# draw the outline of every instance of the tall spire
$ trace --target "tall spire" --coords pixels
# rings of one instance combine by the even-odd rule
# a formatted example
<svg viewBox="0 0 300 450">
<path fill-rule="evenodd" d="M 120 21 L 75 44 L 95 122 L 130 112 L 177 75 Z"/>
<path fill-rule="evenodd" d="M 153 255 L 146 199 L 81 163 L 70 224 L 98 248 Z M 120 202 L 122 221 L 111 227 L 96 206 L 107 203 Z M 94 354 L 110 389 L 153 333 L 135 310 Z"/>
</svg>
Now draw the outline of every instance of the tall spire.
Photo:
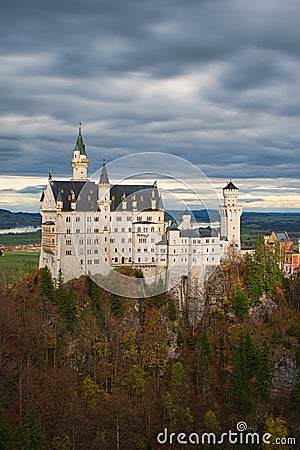
<svg viewBox="0 0 300 450">
<path fill-rule="evenodd" d="M 103 164 L 101 172 L 99 184 L 109 184 L 109 180 L 107 171 L 105 157 L 103 160 Z"/>
<path fill-rule="evenodd" d="M 82 134 L 82 124 L 80 121 L 79 126 L 78 136 L 75 144 L 74 151 L 79 150 L 80 154 L 86 156 L 85 143 L 84 145 Z"/>
</svg>

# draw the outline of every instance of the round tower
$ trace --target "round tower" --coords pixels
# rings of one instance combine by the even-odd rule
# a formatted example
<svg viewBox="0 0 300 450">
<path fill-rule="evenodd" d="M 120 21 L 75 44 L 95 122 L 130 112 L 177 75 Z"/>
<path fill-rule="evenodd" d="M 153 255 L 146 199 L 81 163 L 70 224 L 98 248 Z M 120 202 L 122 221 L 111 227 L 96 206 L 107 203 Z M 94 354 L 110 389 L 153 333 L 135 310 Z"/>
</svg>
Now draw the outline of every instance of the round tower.
<svg viewBox="0 0 300 450">
<path fill-rule="evenodd" d="M 220 206 L 221 226 L 221 238 L 226 240 L 229 244 L 237 248 L 241 249 L 240 234 L 240 220 L 242 213 L 242 205 L 238 203 L 238 188 L 230 181 L 224 189 L 223 187 L 223 192 L 224 204 Z"/>
</svg>

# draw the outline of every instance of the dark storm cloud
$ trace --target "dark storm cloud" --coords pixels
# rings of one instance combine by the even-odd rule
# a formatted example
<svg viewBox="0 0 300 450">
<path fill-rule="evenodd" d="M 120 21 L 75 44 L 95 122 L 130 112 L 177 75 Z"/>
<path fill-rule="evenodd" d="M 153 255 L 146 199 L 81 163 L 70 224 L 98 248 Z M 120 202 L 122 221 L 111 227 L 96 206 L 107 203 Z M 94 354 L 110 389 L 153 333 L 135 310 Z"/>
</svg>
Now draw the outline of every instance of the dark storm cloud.
<svg viewBox="0 0 300 450">
<path fill-rule="evenodd" d="M 70 174 L 70 160 L 78 121 L 83 120 L 91 173 L 97 169 L 103 156 L 109 160 L 135 152 L 146 151 L 166 152 L 186 158 L 203 169 L 209 176 L 226 178 L 269 177 L 298 177 L 300 155 L 299 134 L 300 98 L 299 24 L 300 6 L 298 1 L 265 0 L 246 2 L 235 0 L 190 0 L 186 2 L 171 0 L 145 2 L 138 0 L 76 1 L 30 0 L 26 2 L 15 0 L 6 4 L 1 10 L 0 45 L 0 133 L 1 174 L 10 174 L 46 176 L 50 167 L 57 176 Z"/>
</svg>

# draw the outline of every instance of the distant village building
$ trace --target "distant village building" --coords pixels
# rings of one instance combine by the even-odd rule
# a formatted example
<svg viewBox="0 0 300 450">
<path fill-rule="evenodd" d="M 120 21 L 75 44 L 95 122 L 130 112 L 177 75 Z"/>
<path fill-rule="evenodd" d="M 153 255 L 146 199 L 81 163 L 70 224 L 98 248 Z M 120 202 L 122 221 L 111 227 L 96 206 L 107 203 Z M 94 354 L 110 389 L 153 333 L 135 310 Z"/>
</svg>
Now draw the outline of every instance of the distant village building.
<svg viewBox="0 0 300 450">
<path fill-rule="evenodd" d="M 280 267 L 284 276 L 292 278 L 296 275 L 299 270 L 300 266 L 300 240 L 298 240 L 298 250 L 293 249 L 293 242 L 289 236 L 287 232 L 273 232 L 269 235 L 264 236 L 264 241 L 267 246 L 274 251 L 278 248 L 280 259 Z"/>
<path fill-rule="evenodd" d="M 54 279 L 57 279 L 61 270 L 65 281 L 86 274 L 108 274 L 112 269 L 126 266 L 141 269 L 146 277 L 156 275 L 170 269 L 173 284 L 186 276 L 198 277 L 206 271 L 210 272 L 219 264 L 225 248 L 230 245 L 240 250 L 240 219 L 243 207 L 238 203 L 238 188 L 230 181 L 223 190 L 224 204 L 220 206 L 221 222 L 221 233 L 210 227 L 199 227 L 191 222 L 191 214 L 186 210 L 182 216 L 182 222 L 178 225 L 174 222 L 168 228 L 164 222 L 164 211 L 163 201 L 156 182 L 151 185 L 138 185 L 130 184 L 111 185 L 104 160 L 98 183 L 88 180 L 88 159 L 80 125 L 76 143 L 73 151 L 72 166 L 72 179 L 63 181 L 54 180 L 50 172 L 47 188 L 43 191 L 40 201 L 40 211 L 42 218 L 42 243 L 39 267 L 48 266 Z"/>
</svg>

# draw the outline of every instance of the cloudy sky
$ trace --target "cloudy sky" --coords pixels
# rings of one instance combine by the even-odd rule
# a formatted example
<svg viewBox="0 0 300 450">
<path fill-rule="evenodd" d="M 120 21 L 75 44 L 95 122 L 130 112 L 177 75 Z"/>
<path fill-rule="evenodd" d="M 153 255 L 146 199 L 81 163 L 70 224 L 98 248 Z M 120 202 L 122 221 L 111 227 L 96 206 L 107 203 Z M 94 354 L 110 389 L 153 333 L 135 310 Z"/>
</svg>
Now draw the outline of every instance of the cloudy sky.
<svg viewBox="0 0 300 450">
<path fill-rule="evenodd" d="M 51 168 L 55 178 L 71 176 L 70 159 L 77 134 L 78 122 L 82 120 L 84 137 L 90 162 L 90 174 L 97 170 L 104 156 L 110 161 L 138 152 L 163 152 L 183 158 L 200 168 L 219 191 L 230 178 L 240 187 L 240 197 L 247 210 L 300 210 L 299 178 L 300 152 L 300 0 L 123 0 L 12 0 L 2 5 L 0 35 L 0 87 L 1 91 L 0 142 L 0 207 L 15 210 L 37 211 L 39 194 Z"/>
</svg>

